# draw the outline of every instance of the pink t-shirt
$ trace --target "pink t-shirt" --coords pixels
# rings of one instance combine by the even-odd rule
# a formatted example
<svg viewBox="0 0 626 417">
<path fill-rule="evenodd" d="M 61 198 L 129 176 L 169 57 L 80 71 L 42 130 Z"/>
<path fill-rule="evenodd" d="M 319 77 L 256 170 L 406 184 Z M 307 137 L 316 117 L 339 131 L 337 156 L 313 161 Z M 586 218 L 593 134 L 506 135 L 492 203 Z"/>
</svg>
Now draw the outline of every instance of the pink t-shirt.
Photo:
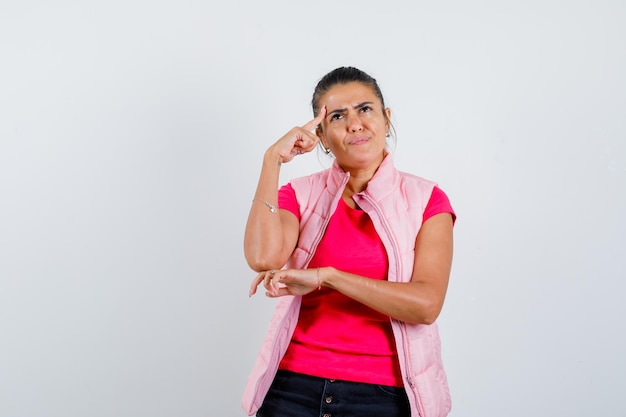
<svg viewBox="0 0 626 417">
<path fill-rule="evenodd" d="M 391 325 L 388 317 L 334 290 L 323 288 L 303 296 L 299 319 L 287 351 L 280 364 L 280 369 L 326 378 L 395 386 L 403 386 Z M 361 210 L 353 209 L 340 199 L 337 209 L 331 218 L 326 231 L 310 263 L 309 268 L 332 266 L 340 270 L 374 279 L 387 280 L 388 261 L 385 249 L 368 215 Z M 447 212 L 455 215 L 448 199 L 444 192 L 435 187 L 424 214 L 424 221 L 436 214 Z M 290 211 L 299 218 L 299 207 L 292 186 L 288 184 L 280 189 L 278 199 L 279 207 Z"/>
</svg>

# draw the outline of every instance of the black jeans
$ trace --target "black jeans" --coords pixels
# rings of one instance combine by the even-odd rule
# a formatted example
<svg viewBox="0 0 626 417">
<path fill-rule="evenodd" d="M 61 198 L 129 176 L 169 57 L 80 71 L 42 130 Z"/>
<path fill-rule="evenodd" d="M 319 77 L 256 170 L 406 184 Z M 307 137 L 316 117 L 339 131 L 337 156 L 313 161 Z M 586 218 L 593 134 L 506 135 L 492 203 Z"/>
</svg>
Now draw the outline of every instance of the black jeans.
<svg viewBox="0 0 626 417">
<path fill-rule="evenodd" d="M 327 379 L 279 370 L 265 398 L 262 406 L 257 413 L 257 417 L 399 417 L 410 417 L 410 408 L 405 388 Z"/>
</svg>

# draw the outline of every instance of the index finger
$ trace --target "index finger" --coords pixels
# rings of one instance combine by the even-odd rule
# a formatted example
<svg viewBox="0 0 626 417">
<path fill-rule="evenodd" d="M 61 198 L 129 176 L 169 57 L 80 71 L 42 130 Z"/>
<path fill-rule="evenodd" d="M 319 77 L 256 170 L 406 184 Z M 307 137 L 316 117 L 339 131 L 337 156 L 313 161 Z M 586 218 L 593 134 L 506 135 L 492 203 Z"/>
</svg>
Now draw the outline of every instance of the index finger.
<svg viewBox="0 0 626 417">
<path fill-rule="evenodd" d="M 308 131 L 311 131 L 315 129 L 321 122 L 324 118 L 326 114 L 326 107 L 324 104 L 320 110 L 319 114 L 315 118 L 304 125 L 303 124 L 302 128 Z"/>
<path fill-rule="evenodd" d="M 258 286 L 262 281 L 264 276 L 260 273 L 259 273 L 252 282 L 249 291 L 249 295 L 250 297 L 255 294 Z"/>
</svg>

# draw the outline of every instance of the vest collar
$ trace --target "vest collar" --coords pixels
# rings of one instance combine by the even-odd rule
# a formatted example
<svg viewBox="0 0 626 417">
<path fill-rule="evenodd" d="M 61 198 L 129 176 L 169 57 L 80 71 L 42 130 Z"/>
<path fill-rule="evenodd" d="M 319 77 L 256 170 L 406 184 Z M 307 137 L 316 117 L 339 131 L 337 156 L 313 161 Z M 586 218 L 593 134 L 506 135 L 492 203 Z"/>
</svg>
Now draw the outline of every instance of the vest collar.
<svg viewBox="0 0 626 417">
<path fill-rule="evenodd" d="M 368 183 L 367 187 L 363 192 L 373 197 L 382 198 L 393 190 L 395 185 L 399 182 L 400 174 L 393 165 L 393 160 L 391 154 L 387 153 L 371 180 Z M 335 196 L 338 192 L 342 191 L 349 178 L 350 173 L 343 170 L 339 165 L 335 159 L 329 171 L 327 182 L 328 191 Z"/>
</svg>

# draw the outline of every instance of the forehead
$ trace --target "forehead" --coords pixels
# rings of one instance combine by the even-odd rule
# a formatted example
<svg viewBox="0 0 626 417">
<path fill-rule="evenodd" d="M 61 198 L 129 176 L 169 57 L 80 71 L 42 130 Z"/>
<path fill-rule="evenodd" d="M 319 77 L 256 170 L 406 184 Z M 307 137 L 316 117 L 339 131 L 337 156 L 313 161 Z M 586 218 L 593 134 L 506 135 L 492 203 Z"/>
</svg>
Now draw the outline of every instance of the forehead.
<svg viewBox="0 0 626 417">
<path fill-rule="evenodd" d="M 352 82 L 345 84 L 339 84 L 332 87 L 324 94 L 320 98 L 320 105 L 326 105 L 330 112 L 334 108 L 348 107 L 365 102 L 370 102 L 380 104 L 380 100 L 375 93 L 372 87 L 358 82 Z"/>
</svg>

